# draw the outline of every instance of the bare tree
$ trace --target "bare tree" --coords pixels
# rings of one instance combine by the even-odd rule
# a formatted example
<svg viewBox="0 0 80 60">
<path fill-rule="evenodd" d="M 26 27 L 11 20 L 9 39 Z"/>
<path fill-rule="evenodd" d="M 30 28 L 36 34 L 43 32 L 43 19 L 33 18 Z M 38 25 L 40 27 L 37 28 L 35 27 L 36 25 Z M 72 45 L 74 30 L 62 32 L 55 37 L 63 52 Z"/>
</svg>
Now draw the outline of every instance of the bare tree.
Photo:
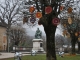
<svg viewBox="0 0 80 60">
<path fill-rule="evenodd" d="M 10 28 L 11 24 L 15 21 L 19 19 L 20 16 L 19 11 L 19 3 L 18 2 L 20 1 L 16 0 L 14 3 L 13 0 L 4 0 L 6 1 L 2 4 L 0 4 L 0 18 L 1 24 L 2 22 L 4 26 L 5 24 L 6 28 Z"/>
<path fill-rule="evenodd" d="M 60 4 L 61 4 L 61 1 L 63 2 L 63 0 L 34 0 L 32 1 L 32 0 L 29 0 L 29 2 L 26 2 L 29 5 L 29 3 L 32 4 L 31 2 L 32 2 L 37 5 L 35 5 L 36 7 L 35 7 L 37 9 L 36 12 L 41 12 L 42 13 L 42 17 L 39 20 L 38 24 L 42 24 L 44 28 L 44 30 L 46 34 L 46 38 L 47 40 L 46 40 L 46 48 L 47 50 L 46 50 L 46 57 L 47 57 L 47 60 L 56 60 L 56 52 L 55 52 L 55 31 L 56 31 L 57 24 L 60 22 L 58 21 L 58 23 L 52 21 L 56 19 L 59 20 L 58 15 L 60 13 Z M 49 7 L 51 11 L 50 11 L 46 13 L 45 8 Z M 31 14 L 31 15 L 34 15 L 34 14 Z M 33 21 L 31 21 L 33 23 Z M 33 1 L 34 1 L 34 2 Z M 48 10 L 49 10 L 49 9 Z M 25 21 L 26 22 L 26 21 Z M 35 24 L 35 23 L 34 24 Z"/>
<path fill-rule="evenodd" d="M 56 45 L 58 48 L 63 47 L 65 39 L 64 37 L 60 35 L 56 35 L 55 37 L 55 41 Z"/>
<path fill-rule="evenodd" d="M 46 40 L 46 49 L 48 49 L 46 50 L 46 58 L 47 58 L 47 60 L 56 60 L 56 52 L 55 52 L 55 31 L 56 31 L 56 28 L 59 22 L 58 14 L 60 13 L 60 4 L 61 4 L 61 2 L 63 2 L 64 0 L 34 0 L 32 1 L 32 0 L 29 0 L 28 2 L 26 2 L 29 5 L 29 3 L 32 4 L 31 2 L 33 2 L 34 1 L 34 4 L 37 4 L 35 5 L 36 7 L 35 7 L 37 9 L 36 12 L 41 12 L 42 13 L 42 17 L 39 20 L 38 24 L 42 24 L 44 28 L 44 30 L 46 34 L 46 39 L 48 39 Z M 45 8 L 48 8 L 49 7 L 51 11 L 49 11 L 49 8 L 46 14 Z M 53 20 L 58 20 L 58 22 L 57 23 L 54 21 Z M 34 14 L 31 14 L 31 15 L 34 15 Z M 33 21 L 31 21 L 33 23 Z M 49 11 L 49 12 L 48 11 Z M 34 23 L 35 24 L 35 23 Z M 34 25 L 33 26 L 34 26 Z"/>
<path fill-rule="evenodd" d="M 26 40 L 26 36 L 27 36 L 25 32 L 25 29 L 20 26 L 14 26 L 16 27 L 12 27 L 10 30 L 10 35 L 9 36 L 11 44 L 11 47 L 16 45 L 17 46 L 18 46 L 20 42 L 25 42 Z"/>
<path fill-rule="evenodd" d="M 13 23 L 17 20 L 20 19 L 21 14 L 20 16 L 19 11 L 19 0 L 6 0 L 2 3 L 0 3 L 0 21 L 7 29 L 7 50 L 9 53 L 9 34 L 10 28 L 12 24 Z"/>
<path fill-rule="evenodd" d="M 80 35 L 79 33 L 80 29 L 79 26 L 80 28 L 80 22 L 79 24 L 80 20 L 80 14 L 79 16 L 80 11 L 80 8 L 78 4 L 80 3 L 80 1 L 78 0 L 70 0 L 72 1 L 68 1 L 64 2 L 67 4 L 63 4 L 66 6 L 59 16 L 60 16 L 61 20 L 61 24 L 63 25 L 64 32 L 63 30 L 63 35 L 68 36 L 70 35 L 71 39 L 72 50 L 72 54 L 75 54 L 75 45 Z M 69 9 L 70 9 L 70 10 L 69 11 Z"/>
</svg>

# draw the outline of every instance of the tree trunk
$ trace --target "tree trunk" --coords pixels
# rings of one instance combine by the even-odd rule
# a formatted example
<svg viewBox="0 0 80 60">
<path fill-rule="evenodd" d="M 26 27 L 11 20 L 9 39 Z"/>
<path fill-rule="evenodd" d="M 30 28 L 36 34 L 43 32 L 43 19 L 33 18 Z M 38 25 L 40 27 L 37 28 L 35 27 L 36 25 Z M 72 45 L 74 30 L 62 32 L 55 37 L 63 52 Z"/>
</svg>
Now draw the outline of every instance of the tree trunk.
<svg viewBox="0 0 80 60">
<path fill-rule="evenodd" d="M 76 40 L 75 36 L 70 37 L 72 38 L 71 42 L 72 48 L 71 52 L 73 53 L 71 54 L 75 54 L 75 48 Z"/>
<path fill-rule="evenodd" d="M 80 42 L 78 42 L 78 52 L 80 55 Z"/>
<path fill-rule="evenodd" d="M 47 42 L 46 47 L 46 51 L 47 49 L 46 53 L 46 57 L 47 59 L 45 60 L 56 60 L 56 56 L 55 47 L 55 36 L 56 26 L 50 25 L 46 27 L 44 27 L 44 28 L 46 35 L 46 40 L 47 38 L 46 44 Z"/>
<path fill-rule="evenodd" d="M 72 40 L 71 45 L 72 43 L 72 54 L 75 54 L 75 44 Z"/>
</svg>

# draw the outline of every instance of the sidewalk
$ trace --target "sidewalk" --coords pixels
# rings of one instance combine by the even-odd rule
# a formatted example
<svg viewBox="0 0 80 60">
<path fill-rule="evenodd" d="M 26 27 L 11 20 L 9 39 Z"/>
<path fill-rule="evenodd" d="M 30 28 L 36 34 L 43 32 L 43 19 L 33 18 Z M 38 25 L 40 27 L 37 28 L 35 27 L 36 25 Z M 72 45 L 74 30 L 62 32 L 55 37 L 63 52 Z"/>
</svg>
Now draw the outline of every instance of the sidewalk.
<svg viewBox="0 0 80 60">
<path fill-rule="evenodd" d="M 1 52 L 0 59 L 9 58 L 14 57 L 14 54 L 16 53 L 9 53 L 5 52 L 7 53 Z M 31 55 L 29 54 L 23 54 L 22 52 L 22 56 L 27 55 Z"/>
<path fill-rule="evenodd" d="M 1 53 L 0 58 L 1 59 L 5 58 L 9 58 L 14 57 L 14 53 Z"/>
</svg>

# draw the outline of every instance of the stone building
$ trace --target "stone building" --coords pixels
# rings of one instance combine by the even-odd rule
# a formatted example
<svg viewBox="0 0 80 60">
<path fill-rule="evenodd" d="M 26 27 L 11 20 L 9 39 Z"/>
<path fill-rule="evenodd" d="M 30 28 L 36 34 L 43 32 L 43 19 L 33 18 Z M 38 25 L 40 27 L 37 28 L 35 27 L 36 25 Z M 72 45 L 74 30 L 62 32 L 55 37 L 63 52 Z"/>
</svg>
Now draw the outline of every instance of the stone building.
<svg viewBox="0 0 80 60">
<path fill-rule="evenodd" d="M 4 25 L 0 23 L 0 51 L 5 51 L 7 46 L 7 40 L 6 29 Z"/>
</svg>

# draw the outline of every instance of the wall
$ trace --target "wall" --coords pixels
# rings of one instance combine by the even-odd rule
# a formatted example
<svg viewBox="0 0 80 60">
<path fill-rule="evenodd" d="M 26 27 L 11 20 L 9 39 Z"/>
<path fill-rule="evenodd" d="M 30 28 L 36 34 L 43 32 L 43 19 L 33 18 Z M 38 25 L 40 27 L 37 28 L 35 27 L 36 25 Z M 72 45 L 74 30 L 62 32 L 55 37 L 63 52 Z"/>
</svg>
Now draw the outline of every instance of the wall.
<svg viewBox="0 0 80 60">
<path fill-rule="evenodd" d="M 7 42 L 6 29 L 5 27 L 1 27 L 0 25 L 0 52 L 2 50 L 6 50 Z"/>
</svg>

